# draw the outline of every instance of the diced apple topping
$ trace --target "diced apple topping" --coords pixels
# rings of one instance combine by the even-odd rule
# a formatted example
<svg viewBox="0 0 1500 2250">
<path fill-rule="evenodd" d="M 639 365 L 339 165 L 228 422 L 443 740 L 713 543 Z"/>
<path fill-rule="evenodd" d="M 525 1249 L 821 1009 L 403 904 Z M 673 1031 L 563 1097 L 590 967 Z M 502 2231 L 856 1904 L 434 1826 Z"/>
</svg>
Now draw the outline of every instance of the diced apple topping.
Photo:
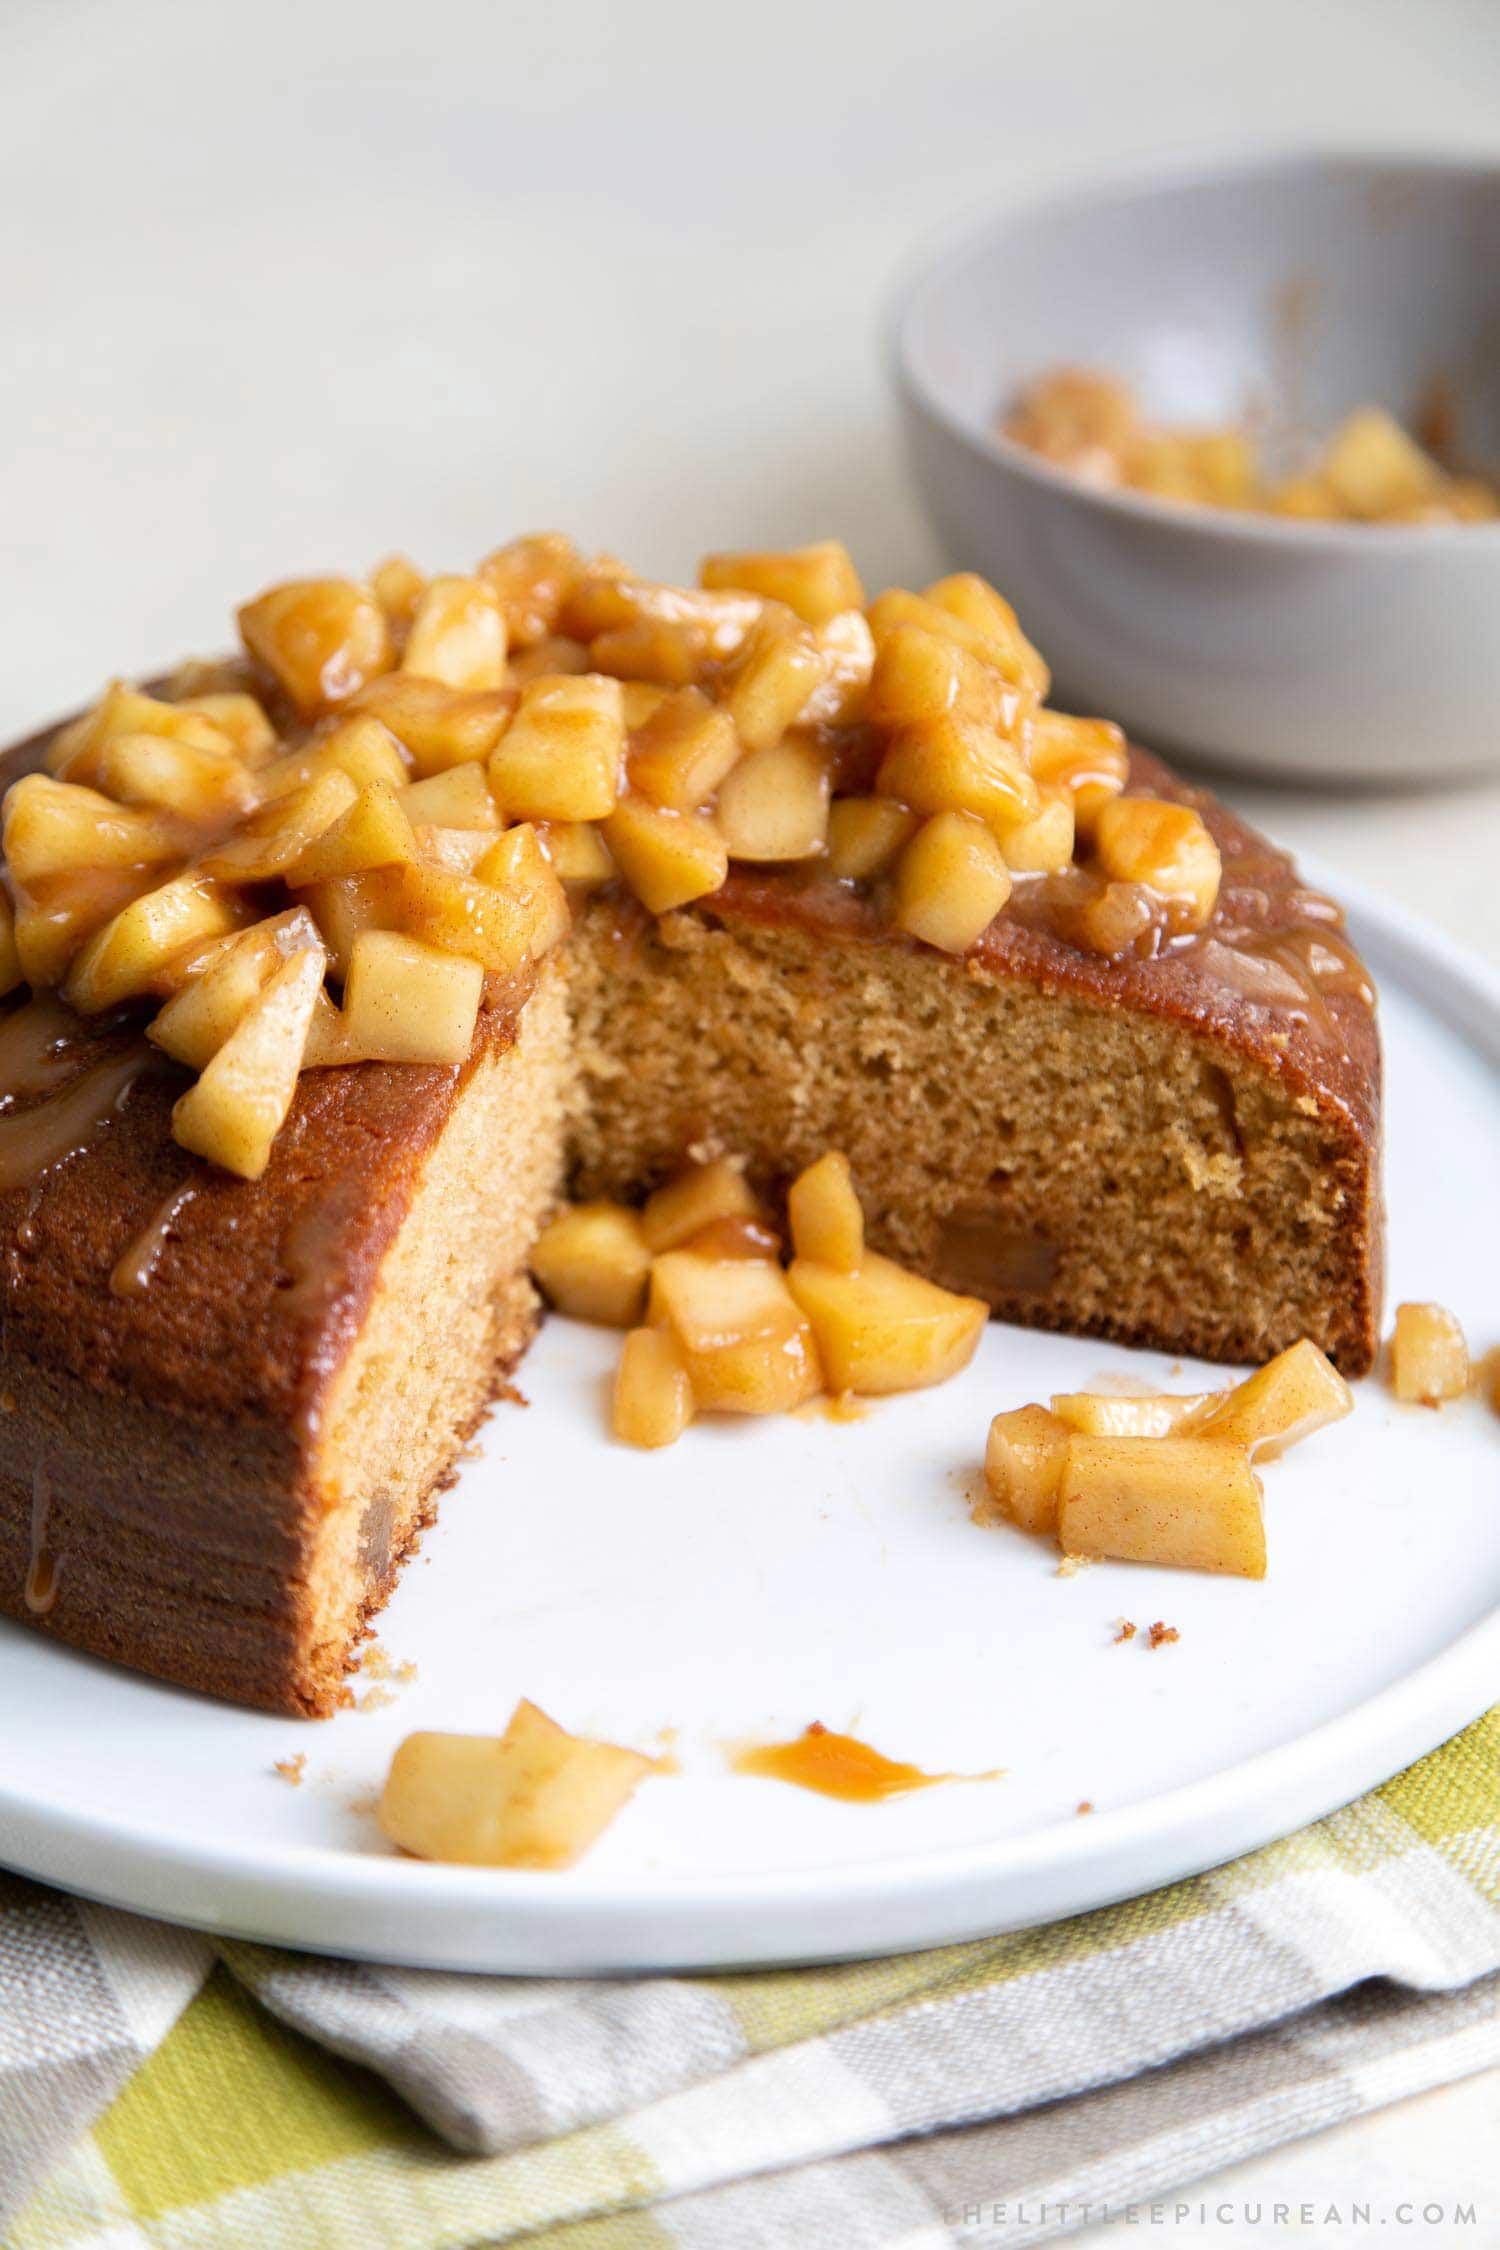
<svg viewBox="0 0 1500 2250">
<path fill-rule="evenodd" d="M 347 1059 L 457 1066 L 467 1059 L 472 1045 L 484 987 L 484 969 L 478 961 L 433 946 L 400 931 L 361 931 L 352 945 L 344 989 L 341 1031 Z"/>
<path fill-rule="evenodd" d="M 829 810 L 827 865 L 830 874 L 842 881 L 868 883 L 887 872 L 920 825 L 917 814 L 889 798 L 871 795 L 836 798 Z"/>
<path fill-rule="evenodd" d="M 675 1338 L 664 1328 L 637 1327 L 626 1336 L 614 1381 L 612 1405 L 612 1431 L 621 1441 L 643 1449 L 657 1449 L 675 1442 L 692 1420 L 696 1403 L 688 1367 Z"/>
<path fill-rule="evenodd" d="M 162 1050 L 192 1070 L 201 1071 L 238 1026 L 273 974 L 298 952 L 313 951 L 324 961 L 324 944 L 312 917 L 303 910 L 293 910 L 253 925 L 198 951 L 185 964 L 186 980 L 148 1026 L 148 1037 Z"/>
<path fill-rule="evenodd" d="M 731 859 L 765 862 L 804 860 L 822 851 L 827 837 L 831 774 L 816 741 L 789 734 L 773 744 L 749 751 L 727 774 L 718 792 L 716 826 Z"/>
<path fill-rule="evenodd" d="M 498 831 L 501 821 L 482 762 L 469 762 L 454 765 L 400 789 L 400 805 L 413 827 L 424 824 L 463 829 Z"/>
<path fill-rule="evenodd" d="M 439 577 L 430 581 L 416 602 L 401 662 L 402 671 L 468 694 L 497 690 L 504 685 L 507 631 L 504 614 L 491 588 L 478 578 Z"/>
<path fill-rule="evenodd" d="M 821 626 L 840 613 L 862 608 L 865 596 L 851 557 L 841 541 L 827 540 L 786 552 L 748 552 L 714 554 L 705 558 L 700 569 L 700 585 L 711 590 L 735 589 L 757 595 L 790 609 L 810 626 Z"/>
<path fill-rule="evenodd" d="M 1221 873 L 1220 853 L 1199 814 L 1190 808 L 1147 797 L 1117 796 L 1099 810 L 1095 827 L 1100 866 L 1106 875 L 1119 881 L 1143 884 L 1178 909 L 1184 927 L 1200 928 L 1209 920 L 1217 899 Z"/>
<path fill-rule="evenodd" d="M 894 918 L 902 929 L 945 952 L 966 953 L 993 921 L 1010 895 L 1011 878 L 1000 843 L 982 820 L 965 812 L 947 811 L 926 821 L 901 854 L 897 867 Z"/>
<path fill-rule="evenodd" d="M 659 1767 L 654 1759 L 623 1747 L 570 1734 L 528 1700 L 519 1702 L 503 1735 L 496 1737 L 430 1732 L 407 1735 L 394 1754 L 379 1804 L 379 1824 L 387 1839 L 413 1856 L 461 1864 L 519 1869 L 560 1869 L 579 1860 L 628 1802 L 641 1781 Z"/>
<path fill-rule="evenodd" d="M 980 1522 L 1002 1516 L 1031 1531 L 1056 1532 L 1066 1554 L 1174 1565 L 1258 1578 L 1266 1572 L 1260 1489 L 1251 1461 L 1269 1461 L 1353 1409 L 1350 1389 L 1318 1347 L 1305 1338 L 1229 1389 L 1203 1394 L 1062 1394 L 1046 1409 L 1031 1405 L 998 1415 L 991 1426 L 985 1461 L 986 1496 L 973 1511 Z"/>
<path fill-rule="evenodd" d="M 672 811 L 657 806 L 632 792 L 623 797 L 603 826 L 604 841 L 624 880 L 650 913 L 664 914 L 720 889 L 728 871 L 728 853 L 718 828 L 707 815 Z"/>
<path fill-rule="evenodd" d="M 618 680 L 594 674 L 534 680 L 523 690 L 519 709 L 489 758 L 489 783 L 496 799 L 508 818 L 575 821 L 605 819 L 618 799 L 625 747 L 623 704 Z"/>
<path fill-rule="evenodd" d="M 292 1104 L 314 1008 L 322 989 L 324 966 L 320 953 L 309 950 L 293 956 L 273 976 L 173 1110 L 173 1134 L 183 1146 L 242 1178 L 257 1179 L 267 1167 L 272 1146 Z"/>
<path fill-rule="evenodd" d="M 273 971 L 253 944 L 208 972 L 207 944 L 299 908 L 311 918 L 327 964 L 302 1048 L 305 1066 L 455 1059 L 479 971 L 479 1009 L 516 1003 L 591 894 L 616 885 L 663 918 L 730 887 L 847 885 L 838 907 L 961 959 L 1022 885 L 1069 943 L 1115 957 L 1204 926 L 1217 902 L 1218 852 L 1195 810 L 1125 790 L 1131 759 L 1117 727 L 1046 710 L 1047 669 L 1002 595 L 968 572 L 867 600 L 849 554 L 837 541 L 709 556 L 697 587 L 657 584 L 546 532 L 497 548 L 467 575 L 429 575 L 400 554 L 361 577 L 319 577 L 275 585 L 238 612 L 246 658 L 183 666 L 153 695 L 116 680 L 5 795 L 0 973 L 97 1011 L 149 997 L 170 1001 L 196 959 L 198 989 L 158 1015 L 152 1036 L 187 1068 L 205 1068 L 253 1018 Z M 852 1231 L 807 1215 L 802 1230 L 830 1229 L 810 1263 L 869 1280 Z M 717 1239 L 718 1262 L 757 1262 L 758 1245 L 742 1230 Z M 701 1221 L 708 1228 L 762 1220 L 727 1211 Z M 393 989 L 398 972 L 414 979 L 410 1006 Z"/>
<path fill-rule="evenodd" d="M 565 1315 L 600 1325 L 630 1329 L 644 1312 L 653 1259 L 638 1215 L 624 1206 L 604 1201 L 564 1207 L 546 1227 L 531 1252 L 531 1269 L 552 1304 Z"/>
<path fill-rule="evenodd" d="M 373 592 L 351 581 L 334 578 L 284 583 L 239 610 L 239 626 L 248 651 L 269 671 L 297 709 L 308 717 L 344 703 L 371 679 L 391 669 L 394 652 L 386 616 Z"/>
<path fill-rule="evenodd" d="M 1391 1385 L 1397 1399 L 1433 1407 L 1462 1395 L 1468 1387 L 1470 1370 L 1468 1349 L 1462 1326 L 1453 1314 L 1436 1303 L 1408 1302 L 1398 1305 L 1389 1356 Z"/>
</svg>

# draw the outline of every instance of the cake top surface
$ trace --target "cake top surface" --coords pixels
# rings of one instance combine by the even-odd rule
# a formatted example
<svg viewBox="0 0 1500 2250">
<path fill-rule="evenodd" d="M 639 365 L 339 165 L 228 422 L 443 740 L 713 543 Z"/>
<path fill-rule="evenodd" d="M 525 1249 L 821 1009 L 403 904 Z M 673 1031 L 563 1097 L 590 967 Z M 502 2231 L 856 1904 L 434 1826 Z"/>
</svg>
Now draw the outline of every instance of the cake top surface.
<svg viewBox="0 0 1500 2250">
<path fill-rule="evenodd" d="M 1204 794 L 1183 787 L 1107 722 L 1052 711 L 1047 668 L 1001 595 L 966 573 L 869 601 L 842 546 L 708 557 L 696 588 L 662 585 L 546 534 L 496 550 L 470 576 L 428 578 L 398 558 L 360 579 L 295 580 L 240 610 L 241 656 L 183 668 L 145 692 L 116 683 L 85 715 L 9 754 L 0 929 L 0 1191 L 12 1240 L 7 1301 L 17 1343 L 31 1304 L 57 1349 L 76 1336 L 99 1380 L 182 1380 L 196 1405 L 306 1410 L 358 1311 L 414 1169 L 474 1057 L 507 1040 L 540 963 L 590 896 L 630 914 L 793 919 L 835 941 L 925 946 L 969 966 L 1180 1018 L 1286 1072 L 1294 1091 L 1374 1129 L 1378 1065 L 1370 988 L 1333 903 L 1301 884 L 1291 863 Z M 189 1281 L 148 1324 L 131 1300 L 168 1226 Z M 226 1306 L 220 1261 L 191 1249 L 230 1236 L 242 1304 Z"/>
</svg>

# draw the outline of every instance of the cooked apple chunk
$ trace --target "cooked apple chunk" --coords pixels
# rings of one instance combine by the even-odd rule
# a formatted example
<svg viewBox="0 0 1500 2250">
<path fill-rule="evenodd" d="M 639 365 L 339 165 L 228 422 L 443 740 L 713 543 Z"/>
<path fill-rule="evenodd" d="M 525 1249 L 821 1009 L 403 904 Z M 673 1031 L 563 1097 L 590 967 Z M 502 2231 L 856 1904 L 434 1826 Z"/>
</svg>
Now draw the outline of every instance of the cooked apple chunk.
<svg viewBox="0 0 1500 2250">
<path fill-rule="evenodd" d="M 470 1053 L 484 986 L 484 971 L 479 962 L 437 948 L 401 932 L 368 930 L 357 935 L 351 950 L 343 996 L 342 1027 L 347 1053 L 364 1060 L 439 1065 L 460 1065 Z"/>
<path fill-rule="evenodd" d="M 262 921 L 217 941 L 187 962 L 188 978 L 148 1026 L 147 1035 L 160 1049 L 196 1072 L 202 1070 L 238 1026 L 273 974 L 298 952 L 313 951 L 327 962 L 323 942 L 310 914 L 299 908 Z"/>
<path fill-rule="evenodd" d="M 173 1135 L 182 1146 L 242 1178 L 255 1179 L 263 1173 L 294 1096 L 310 1023 L 325 971 L 321 953 L 309 950 L 296 955 L 275 973 L 196 1082 L 173 1106 Z"/>
<path fill-rule="evenodd" d="M 529 648 L 557 631 L 563 602 L 582 572 L 583 562 L 571 540 L 561 534 L 545 533 L 524 537 L 494 551 L 479 565 L 477 574 L 494 594 L 506 619 L 510 644 L 517 649 Z"/>
<path fill-rule="evenodd" d="M 1433 1407 L 1462 1395 L 1469 1385 L 1469 1356 L 1464 1332 L 1456 1317 L 1442 1306 L 1431 1302 L 1405 1302 L 1397 1307 L 1390 1349 L 1390 1379 L 1397 1399 Z"/>
<path fill-rule="evenodd" d="M 1121 795 L 1104 805 L 1096 816 L 1095 835 L 1101 870 L 1114 880 L 1142 884 L 1175 905 L 1185 927 L 1200 928 L 1210 919 L 1217 898 L 1221 876 L 1220 852 L 1199 814 L 1191 808 L 1148 797 Z"/>
<path fill-rule="evenodd" d="M 740 756 L 742 747 L 729 714 L 716 706 L 694 685 L 666 696 L 631 736 L 628 760 L 629 783 L 658 806 L 675 811 L 693 811 L 704 805 L 719 788 Z"/>
<path fill-rule="evenodd" d="M 398 553 L 383 559 L 369 574 L 370 587 L 395 632 L 400 636 L 409 629 L 427 585 L 425 574 L 408 558 Z"/>
<path fill-rule="evenodd" d="M 12 878 L 22 887 L 31 890 L 51 876 L 76 870 L 124 868 L 158 863 L 183 856 L 185 832 L 181 823 L 159 811 L 124 807 L 96 790 L 35 772 L 15 781 L 4 796 L 3 850 Z"/>
<path fill-rule="evenodd" d="M 206 874 L 231 882 L 263 882 L 286 874 L 306 853 L 310 845 L 328 830 L 357 802 L 360 793 L 356 783 L 341 771 L 331 770 L 257 809 L 233 834 L 203 855 L 200 864 Z"/>
<path fill-rule="evenodd" d="M 488 771 L 492 792 L 507 818 L 527 820 L 599 820 L 610 814 L 619 795 L 625 748 L 623 704 L 619 681 L 596 673 L 573 677 L 535 679 L 523 689 L 519 709 L 490 756 Z"/>
<path fill-rule="evenodd" d="M 974 1520 L 983 1522 L 1000 1518 L 1014 1523 L 1027 1532 L 1053 1534 L 1057 1529 L 1059 1497 L 1070 1437 L 1069 1427 L 1058 1415 L 1034 1404 L 995 1415 L 988 1433 L 984 1465 L 985 1496 L 974 1503 Z"/>
<path fill-rule="evenodd" d="M 674 1337 L 665 1329 L 636 1327 L 626 1336 L 614 1381 L 612 1400 L 612 1427 L 615 1437 L 641 1449 L 656 1449 L 675 1442 L 692 1420 L 695 1403 L 687 1367 Z"/>
<path fill-rule="evenodd" d="M 1154 1437 L 1198 1432 L 1205 1414 L 1233 1396 L 1231 1392 L 1205 1394 L 1178 1394 L 1127 1395 L 1079 1393 L 1055 1395 L 1051 1401 L 1051 1413 L 1077 1434 L 1099 1437 Z"/>
<path fill-rule="evenodd" d="M 700 568 L 700 585 L 709 590 L 734 589 L 754 594 L 790 609 L 810 626 L 820 626 L 839 613 L 862 608 L 865 594 L 847 548 L 838 540 L 827 540 L 786 551 L 744 551 L 707 555 Z"/>
<path fill-rule="evenodd" d="M 1005 829 L 1001 836 L 1003 854 L 1011 873 L 1042 874 L 1059 873 L 1071 864 L 1075 847 L 1075 815 L 1071 800 L 1061 793 L 1044 800 L 1034 815 Z"/>
<path fill-rule="evenodd" d="M 920 824 L 916 813 L 887 797 L 874 795 L 836 798 L 830 806 L 827 845 L 827 871 L 838 880 L 870 883 L 889 869 Z"/>
<path fill-rule="evenodd" d="M 420 824 L 495 832 L 501 827 L 500 817 L 481 762 L 472 761 L 458 764 L 403 787 L 400 792 L 401 807 L 414 827 Z"/>
<path fill-rule="evenodd" d="M 520 905 L 526 920 L 531 957 L 539 958 L 565 937 L 571 925 L 571 910 L 566 893 L 541 843 L 535 825 L 521 822 L 498 837 L 475 867 L 475 879 L 502 889 Z"/>
<path fill-rule="evenodd" d="M 959 1372 L 971 1360 L 990 1310 L 985 1301 L 948 1292 L 883 1257 L 868 1252 L 853 1273 L 799 1255 L 786 1276 L 794 1298 L 811 1323 L 832 1391 L 879 1395 L 932 1386 Z"/>
<path fill-rule="evenodd" d="M 765 1216 L 762 1204 L 739 1167 L 723 1158 L 687 1167 L 649 1195 L 640 1218 L 643 1236 L 653 1255 L 676 1248 L 705 1227 L 721 1219 L 761 1220 Z"/>
<path fill-rule="evenodd" d="M 206 826 L 235 820 L 248 811 L 255 800 L 255 786 L 249 769 L 239 754 L 151 732 L 115 734 L 101 745 L 92 762 L 93 785 L 121 805 L 153 807 L 184 822 Z"/>
<path fill-rule="evenodd" d="M 310 746 L 284 754 L 262 769 L 255 780 L 259 796 L 264 802 L 288 796 L 331 772 L 347 777 L 358 790 L 379 783 L 398 791 L 405 787 L 409 778 L 405 755 L 395 735 L 381 721 L 366 713 L 356 712 L 344 717 Z"/>
<path fill-rule="evenodd" d="M 926 821 L 904 850 L 897 865 L 894 919 L 900 928 L 945 952 L 966 953 L 994 919 L 1010 895 L 1011 879 L 1001 847 L 989 826 L 969 813 L 941 812 Z"/>
<path fill-rule="evenodd" d="M 61 983 L 82 946 L 119 912 L 154 886 L 152 869 L 127 868 L 110 871 L 84 870 L 53 877 L 35 899 L 19 888 L 14 901 L 14 940 L 25 981 L 37 992 Z"/>
<path fill-rule="evenodd" d="M 864 1255 L 864 1218 L 847 1157 L 831 1150 L 802 1172 L 788 1190 L 788 1215 L 795 1255 L 851 1274 L 859 1267 Z"/>
<path fill-rule="evenodd" d="M 98 754 L 110 741 L 125 734 L 151 734 L 222 754 L 235 746 L 213 716 L 189 703 L 179 704 L 149 696 L 116 680 L 92 709 L 57 733 L 46 754 L 45 767 L 53 776 L 95 787 Z"/>
<path fill-rule="evenodd" d="M 285 871 L 285 879 L 293 888 L 415 860 L 417 851 L 411 824 L 396 793 L 383 783 L 375 783 L 361 790 L 351 805 L 326 829 L 309 843 Z"/>
<path fill-rule="evenodd" d="M 1008 679 L 1030 690 L 1038 698 L 1045 696 L 1050 686 L 1050 672 L 1040 653 L 1022 631 L 1013 606 L 982 578 L 967 571 L 941 579 L 927 588 L 923 599 L 968 629 L 977 638 L 971 644 Z"/>
<path fill-rule="evenodd" d="M 252 918 L 250 909 L 204 874 L 187 873 L 145 892 L 118 912 L 89 939 L 75 957 L 65 985 L 65 998 L 83 1014 L 97 1013 L 143 995 L 172 989 L 172 965 L 191 948 L 223 935 Z"/>
<path fill-rule="evenodd" d="M 749 753 L 768 750 L 780 742 L 822 680 L 822 663 L 810 631 L 788 610 L 772 605 L 753 623 L 731 668 L 722 699 L 741 743 Z"/>
<path fill-rule="evenodd" d="M 537 823 L 539 841 L 560 881 L 591 890 L 612 881 L 617 869 L 600 829 L 588 823 Z"/>
<path fill-rule="evenodd" d="M 626 1804 L 643 1778 L 657 1769 L 655 1760 L 621 1746 L 571 1735 L 531 1702 L 522 1700 L 500 1738 L 421 1731 L 408 1736 L 396 1747 L 377 1813 L 383 1834 L 401 1849 L 419 1857 L 462 1864 L 536 1870 L 563 1868 L 579 1860 Z"/>
<path fill-rule="evenodd" d="M 370 682 L 354 700 L 354 709 L 381 720 L 410 756 L 415 773 L 422 779 L 466 762 L 487 760 L 518 705 L 519 696 L 513 688 L 468 694 L 405 673 L 387 675 Z"/>
<path fill-rule="evenodd" d="M 633 792 L 623 796 L 603 827 L 604 841 L 627 884 L 650 913 L 664 914 L 721 888 L 729 868 L 726 846 L 714 822 L 704 814 L 674 812 L 654 805 Z"/>
<path fill-rule="evenodd" d="M 1190 1437 L 1140 1438 L 1074 1437 L 1070 1438 L 1058 1502 L 1058 1536 L 1065 1554 L 1166 1565 L 1259 1579 L 1265 1576 L 1266 1550 L 1259 1484 L 1245 1447 Z"/>
<path fill-rule="evenodd" d="M 791 734 L 769 746 L 752 750 L 730 769 L 718 792 L 715 823 L 730 858 L 760 862 L 783 862 L 810 858 L 823 850 L 828 830 L 830 779 L 828 764 L 815 740 Z"/>
<path fill-rule="evenodd" d="M 349 580 L 329 578 L 281 583 L 240 609 L 237 618 L 247 651 L 273 675 L 300 713 L 308 717 L 343 704 L 371 679 L 391 669 L 394 652 L 386 616 L 370 589 Z"/>
<path fill-rule="evenodd" d="M 990 728 L 960 714 L 946 714 L 896 732 L 878 769 L 879 790 L 920 813 L 966 812 L 988 823 L 1003 838 L 1018 825 L 1032 821 L 1041 809 L 1037 788 L 1017 748 Z"/>
<path fill-rule="evenodd" d="M 184 697 L 172 707 L 186 714 L 199 716 L 221 732 L 241 762 L 252 770 L 260 768 L 275 754 L 278 740 L 274 726 L 259 699 L 247 692 L 225 689 Z"/>
<path fill-rule="evenodd" d="M 424 823 L 413 826 L 413 837 L 418 861 L 464 876 L 472 876 L 478 863 L 488 851 L 493 841 L 494 831 L 452 827 Z"/>
<path fill-rule="evenodd" d="M 543 1231 L 531 1253 L 530 1268 L 552 1304 L 565 1315 L 604 1326 L 632 1329 L 644 1311 L 652 1261 L 638 1214 L 619 1204 L 602 1201 L 563 1207 Z"/>
<path fill-rule="evenodd" d="M 1350 1387 L 1316 1345 L 1304 1338 L 1218 1399 L 1208 1398 L 1190 1424 L 1193 1436 L 1246 1447 L 1252 1458 L 1271 1461 L 1321 1428 L 1350 1414 L 1354 1404 Z"/>
<path fill-rule="evenodd" d="M 684 1249 L 657 1256 L 652 1271 L 649 1301 L 650 1323 L 668 1326 L 682 1352 L 695 1397 L 701 1410 L 764 1414 L 788 1411 L 822 1389 L 823 1377 L 813 1333 L 778 1267 L 759 1260 L 713 1260 Z"/>
<path fill-rule="evenodd" d="M 400 666 L 404 673 L 432 680 L 462 693 L 494 692 L 504 684 L 507 643 L 506 620 L 494 594 L 481 579 L 460 577 L 437 577 L 430 581 L 416 603 Z"/>
<path fill-rule="evenodd" d="M 1082 718 L 1041 709 L 1033 715 L 1030 730 L 1030 767 L 1039 784 L 1064 788 L 1072 803 L 1077 831 L 1080 836 L 1091 836 L 1101 809 L 1124 789 L 1129 769 L 1128 751 L 1121 728 L 1109 721 Z"/>
</svg>

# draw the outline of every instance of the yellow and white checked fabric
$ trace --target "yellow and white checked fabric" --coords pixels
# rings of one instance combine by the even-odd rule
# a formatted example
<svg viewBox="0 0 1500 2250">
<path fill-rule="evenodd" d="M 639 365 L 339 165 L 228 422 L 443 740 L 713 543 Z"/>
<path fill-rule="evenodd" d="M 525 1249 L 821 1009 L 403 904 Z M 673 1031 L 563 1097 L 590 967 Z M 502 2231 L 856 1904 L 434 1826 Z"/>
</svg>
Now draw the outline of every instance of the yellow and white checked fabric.
<svg viewBox="0 0 1500 2250">
<path fill-rule="evenodd" d="M 614 1982 L 467 1978 L 333 1962 L 198 1938 L 0 1877 L 0 2216 L 6 2250 L 450 2250 L 527 2238 L 549 2250 L 741 2250 L 827 2242 L 845 2250 L 930 2250 L 1039 2241 L 1263 2149 L 1500 2061 L 1500 1708 L 1380 1790 L 1293 1838 L 1165 1891 L 1051 1927 L 899 1959 L 804 1971 Z"/>
</svg>

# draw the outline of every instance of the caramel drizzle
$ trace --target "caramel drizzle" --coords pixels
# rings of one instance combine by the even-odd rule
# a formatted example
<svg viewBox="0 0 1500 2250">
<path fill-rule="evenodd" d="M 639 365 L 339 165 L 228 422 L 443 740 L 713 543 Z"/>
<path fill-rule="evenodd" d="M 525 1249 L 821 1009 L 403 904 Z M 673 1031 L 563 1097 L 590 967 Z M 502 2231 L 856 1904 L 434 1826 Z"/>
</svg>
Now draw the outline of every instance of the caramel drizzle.
<svg viewBox="0 0 1500 2250">
<path fill-rule="evenodd" d="M 158 1207 L 145 1227 L 126 1248 L 110 1272 L 109 1286 L 112 1294 L 120 1299 L 145 1296 L 181 1212 L 197 1192 L 197 1183 L 187 1182 L 176 1188 Z"/>
<path fill-rule="evenodd" d="M 976 1774 L 932 1773 L 909 1763 L 892 1760 L 858 1738 L 831 1730 L 815 1721 L 802 1734 L 787 1741 L 744 1748 L 735 1753 L 731 1764 L 736 1773 L 779 1780 L 824 1795 L 850 1802 L 873 1802 L 946 1782 L 997 1779 L 1001 1769 Z"/>
<path fill-rule="evenodd" d="M 57 1558 L 46 1547 L 52 1500 L 51 1481 L 44 1460 L 39 1457 L 34 1467 L 30 1541 L 30 1561 L 23 1595 L 27 1609 L 35 1615 L 46 1615 L 57 1601 L 59 1569 Z"/>
<path fill-rule="evenodd" d="M 55 999 L 44 994 L 0 1018 L 0 1101 L 7 1109 L 16 1103 L 52 1094 L 74 1072 L 69 1051 L 80 1029 L 77 1016 Z"/>
<path fill-rule="evenodd" d="M 119 1106 L 152 1057 L 145 1044 L 82 1071 L 66 1088 L 31 1108 L 0 1115 L 0 1193 L 34 1184 L 87 1148 Z"/>
</svg>

